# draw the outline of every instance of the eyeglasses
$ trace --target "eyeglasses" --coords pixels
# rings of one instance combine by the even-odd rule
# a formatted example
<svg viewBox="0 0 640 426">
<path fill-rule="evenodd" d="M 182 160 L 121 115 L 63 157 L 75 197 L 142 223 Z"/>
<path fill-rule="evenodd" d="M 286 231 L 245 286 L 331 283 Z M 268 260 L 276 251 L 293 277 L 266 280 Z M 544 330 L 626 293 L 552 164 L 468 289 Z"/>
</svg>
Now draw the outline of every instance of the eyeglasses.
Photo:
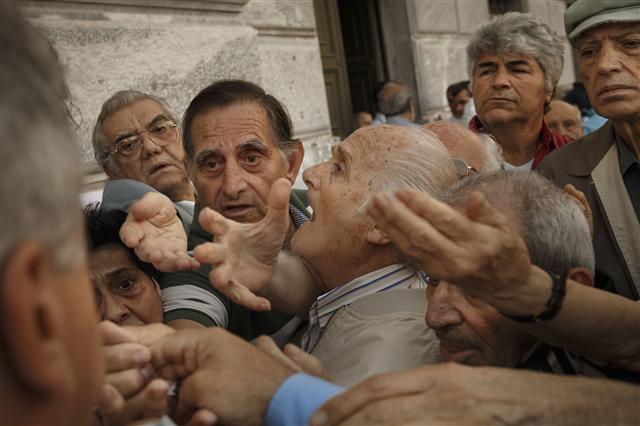
<svg viewBox="0 0 640 426">
<path fill-rule="evenodd" d="M 117 156 L 121 161 L 126 162 L 136 159 L 140 154 L 141 148 L 143 141 L 143 136 L 148 135 L 151 140 L 159 147 L 163 147 L 177 140 L 177 125 L 169 120 L 156 125 L 150 130 L 126 137 L 117 141 L 112 149 L 111 154 Z"/>
<path fill-rule="evenodd" d="M 479 173 L 479 171 L 473 167 L 468 165 L 465 160 L 454 158 L 452 158 L 453 163 L 459 176 L 464 177 L 469 175 L 470 171 L 472 171 L 476 173 Z"/>
</svg>

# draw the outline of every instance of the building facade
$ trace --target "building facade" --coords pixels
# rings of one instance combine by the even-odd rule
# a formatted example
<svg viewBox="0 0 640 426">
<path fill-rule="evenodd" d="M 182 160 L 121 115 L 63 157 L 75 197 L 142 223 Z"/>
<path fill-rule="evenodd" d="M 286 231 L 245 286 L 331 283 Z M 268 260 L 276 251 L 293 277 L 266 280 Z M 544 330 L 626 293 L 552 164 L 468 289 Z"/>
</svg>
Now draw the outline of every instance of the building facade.
<svg viewBox="0 0 640 426">
<path fill-rule="evenodd" d="M 563 33 L 562 16 L 567 3 L 561 0 L 135 0 L 24 0 L 15 2 L 31 22 L 51 39 L 65 68 L 72 97 L 71 109 L 84 157 L 88 189 L 99 188 L 105 178 L 94 161 L 90 140 L 92 128 L 102 103 L 116 91 L 132 88 L 165 98 L 175 114 L 181 115 L 192 97 L 201 89 L 217 79 L 238 78 L 256 82 L 282 101 L 290 112 L 296 135 L 304 141 L 307 153 L 303 168 L 327 156 L 332 136 L 345 137 L 352 129 L 352 111 L 374 110 L 373 92 L 377 82 L 391 79 L 406 82 L 413 92 L 419 120 L 424 122 L 449 116 L 445 93 L 448 84 L 467 79 L 465 45 L 477 27 L 496 13 L 512 10 L 530 12 L 541 17 L 559 32 Z M 561 84 L 572 83 L 575 78 L 569 43 Z"/>
</svg>

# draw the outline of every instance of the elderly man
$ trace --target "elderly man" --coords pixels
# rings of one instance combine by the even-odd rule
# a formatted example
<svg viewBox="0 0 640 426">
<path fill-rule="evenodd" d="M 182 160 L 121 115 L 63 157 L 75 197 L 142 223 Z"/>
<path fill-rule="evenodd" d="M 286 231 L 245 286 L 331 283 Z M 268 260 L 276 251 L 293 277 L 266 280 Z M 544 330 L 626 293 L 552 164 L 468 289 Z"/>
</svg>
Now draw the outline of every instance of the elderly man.
<svg viewBox="0 0 640 426">
<path fill-rule="evenodd" d="M 106 209 L 118 209 L 127 210 L 131 204 L 150 191 L 157 191 L 166 195 L 173 201 L 187 230 L 192 220 L 195 196 L 194 189 L 189 179 L 184 159 L 184 152 L 178 126 L 178 122 L 163 100 L 151 95 L 132 90 L 117 92 L 103 104 L 94 127 L 92 140 L 95 158 L 109 177 L 103 192 L 102 207 Z"/>
<path fill-rule="evenodd" d="M 592 105 L 599 114 L 609 119 L 606 125 L 566 148 L 558 151 L 541 165 L 540 172 L 558 185 L 571 184 L 584 193 L 593 212 L 594 235 L 593 242 L 596 255 L 596 267 L 612 279 L 615 292 L 638 301 L 640 290 L 640 133 L 638 123 L 640 108 L 640 6 L 635 1 L 577 1 L 565 13 L 566 32 L 571 44 L 580 51 L 579 60 L 581 77 Z"/>
<path fill-rule="evenodd" d="M 405 84 L 393 81 L 389 81 L 384 84 L 378 93 L 377 100 L 378 111 L 385 115 L 387 124 L 409 127 L 418 126 L 415 122 L 416 117 L 414 101 L 408 87 Z"/>
<path fill-rule="evenodd" d="M 103 370 L 93 297 L 87 271 L 82 218 L 78 197 L 81 181 L 81 171 L 76 143 L 70 131 L 56 85 L 63 80 L 61 67 L 47 55 L 53 48 L 6 5 L 0 5 L 0 43 L 3 47 L 0 57 L 0 81 L 2 120 L 0 127 L 0 167 L 2 174 L 0 181 L 0 261 L 1 265 L 0 288 L 0 338 L 3 343 L 0 349 L 0 389 L 3 399 L 0 409 L 0 424 L 71 424 L 86 423 L 98 398 Z"/>
<path fill-rule="evenodd" d="M 423 423 L 456 424 L 472 421 L 483 423 L 506 416 L 513 420 L 536 418 L 542 423 L 561 424 L 565 421 L 573 422 L 578 418 L 590 421 L 637 422 L 639 414 L 635 405 L 639 390 L 635 387 L 603 380 L 589 380 L 483 368 L 456 367 L 449 364 L 433 366 L 375 377 L 334 398 L 312 417 L 313 410 L 341 390 L 327 383 L 293 371 L 262 357 L 262 364 L 249 361 L 249 349 L 243 350 L 227 341 L 225 349 L 215 350 L 215 337 L 195 330 L 191 334 L 165 338 L 152 347 L 155 362 L 165 366 L 163 375 L 183 377 L 183 385 L 194 391 L 197 378 L 209 374 L 220 378 L 205 392 L 182 391 L 192 405 L 209 407 L 230 423 L 264 421 L 268 424 L 337 424 L 346 421 L 358 424 L 383 423 Z M 550 203 L 561 211 L 557 226 L 569 225 L 549 244 L 562 248 L 567 257 L 556 257 L 543 247 L 535 249 L 539 259 L 553 270 L 569 265 L 593 262 L 586 222 L 578 206 L 568 197 L 534 175 L 508 174 L 466 181 L 451 199 L 457 203 L 465 199 L 472 226 L 464 225 L 461 214 L 432 200 L 418 208 L 410 203 L 421 193 L 404 190 L 399 193 L 402 203 L 429 216 L 435 230 L 448 232 L 439 239 L 463 238 L 470 243 L 454 244 L 433 240 L 435 246 L 446 249 L 430 253 L 441 261 L 429 261 L 436 273 L 456 282 L 463 277 L 470 279 L 465 289 L 479 288 L 486 293 L 491 293 L 491 280 L 479 280 L 452 250 L 461 250 L 484 256 L 493 251 L 497 241 L 487 237 L 494 234 L 503 242 L 514 236 L 512 227 L 506 227 L 501 215 L 479 199 L 467 200 L 465 195 L 478 188 L 492 189 L 494 197 L 525 213 L 527 209 L 517 208 L 501 195 L 506 187 L 515 198 L 526 180 L 531 190 L 521 200 L 521 207 L 532 202 L 527 197 L 547 200 L 537 207 L 543 209 Z M 561 313 L 556 328 L 578 332 L 577 340 L 593 335 L 601 339 L 599 323 L 617 323 L 629 313 L 631 301 L 577 284 L 568 286 L 566 309 L 572 312 L 583 307 L 590 313 L 581 324 Z M 473 364 L 516 365 L 526 351 L 520 349 L 522 340 L 516 339 L 518 350 L 505 350 L 506 356 L 502 357 L 480 349 L 492 335 L 483 331 L 479 336 L 460 331 L 447 331 L 445 355 Z M 369 210 L 392 236 L 416 219 L 398 210 L 398 200 L 378 194 Z M 579 297 L 579 288 L 586 288 L 622 302 L 604 319 L 602 309 L 595 309 Z M 499 259 L 521 264 L 527 249 L 511 240 L 497 259 L 490 256 L 489 268 L 504 268 Z M 452 290 L 445 282 L 435 282 L 435 299 L 429 298 L 429 304 L 448 304 Z M 509 327 L 501 326 L 489 341 L 512 349 L 515 342 L 504 339 L 502 332 L 515 337 L 513 322 Z M 219 358 L 224 351 L 233 351 L 233 366 L 245 366 L 234 374 L 227 374 L 232 365 L 221 366 Z M 467 352 L 459 352 L 451 340 L 455 335 L 475 344 Z M 586 269 L 574 268 L 567 274 L 576 279 L 589 281 L 591 275 Z M 481 314 L 488 315 L 490 307 L 468 295 L 468 300 Z M 565 249 L 563 239 L 580 242 L 577 257 Z M 189 370 L 180 367 L 183 359 L 194 360 Z M 414 258 L 415 252 L 407 249 L 408 238 L 399 246 Z M 630 339 L 626 336 L 612 336 L 610 344 Z M 504 274 L 488 274 L 500 283 L 504 282 Z M 255 376 L 269 377 L 259 386 L 255 385 Z M 234 401 L 242 401 L 243 411 L 234 410 Z M 508 217 L 517 222 L 518 213 L 505 211 Z M 518 228 L 528 236 L 528 227 L 519 222 Z M 486 324 L 475 315 L 480 331 Z M 548 243 L 544 238 L 539 242 L 531 240 L 532 246 Z M 510 314 L 520 314 L 517 309 L 511 306 Z M 507 305 L 515 298 L 507 296 L 504 300 Z M 228 385 L 239 391 L 235 393 L 228 392 Z M 541 221 L 537 229 L 545 230 Z M 395 222 L 396 231 L 388 226 Z M 592 354 L 599 351 L 590 347 Z"/>
<path fill-rule="evenodd" d="M 275 181 L 282 177 L 293 184 L 298 173 L 304 153 L 301 141 L 293 138 L 290 118 L 279 101 L 254 84 L 238 80 L 222 80 L 204 89 L 192 100 L 185 113 L 183 125 L 183 139 L 189 168 L 198 196 L 194 219 L 189 236 L 189 248 L 213 238 L 198 222 L 198 213 L 205 207 L 212 208 L 228 219 L 238 222 L 257 222 L 265 216 L 267 209 L 267 197 Z M 174 327 L 221 326 L 249 339 L 265 334 L 272 334 L 289 320 L 289 316 L 273 312 L 253 312 L 235 304 L 228 298 L 211 287 L 209 280 L 210 266 L 204 265 L 200 270 L 163 274 L 161 282 L 165 322 Z M 138 255 L 143 244 L 154 241 L 162 246 L 162 225 L 156 228 L 158 240 L 153 240 L 144 231 L 145 226 L 156 224 L 154 220 L 165 215 L 152 208 L 154 201 L 150 205 L 135 205 L 131 208 L 144 210 L 145 214 L 138 214 L 138 222 L 129 218 L 121 235 L 128 246 L 136 248 Z M 305 204 L 294 190 L 287 205 L 285 249 L 289 247 L 293 232 L 308 219 Z M 143 253 L 144 260 L 154 260 Z"/>
<path fill-rule="evenodd" d="M 119 210 L 108 210 L 90 208 L 85 209 L 85 217 L 89 246 L 89 266 L 98 312 L 102 320 L 108 320 L 120 325 L 142 325 L 162 322 L 163 316 L 159 285 L 157 282 L 158 272 L 151 264 L 140 261 L 131 249 L 125 246 L 119 238 L 118 234 L 127 214 Z"/>
<path fill-rule="evenodd" d="M 502 148 L 506 167 L 527 170 L 535 169 L 549 152 L 569 142 L 569 138 L 553 133 L 543 121 L 545 109 L 551 100 L 562 71 L 563 63 L 563 41 L 542 20 L 531 15 L 512 12 L 501 16 L 479 28 L 467 46 L 467 64 L 477 116 L 472 119 L 468 126 L 474 131 L 491 134 Z"/>
<path fill-rule="evenodd" d="M 588 286 L 593 284 L 594 257 L 587 223 L 578 205 L 567 195 L 537 175 L 512 172 L 490 175 L 464 181 L 446 198 L 449 204 L 462 211 L 470 191 L 481 191 L 491 205 L 503 213 L 523 238 L 533 263 L 550 274 L 559 274 Z M 550 354 L 547 346 L 539 347 L 537 340 L 514 322 L 499 313 L 495 308 L 452 284 L 434 279 L 427 290 L 428 306 L 426 321 L 428 326 L 435 330 L 440 343 L 440 353 L 443 360 L 472 365 L 485 365 L 505 367 L 523 367 L 551 371 L 547 357 L 561 357 L 551 365 L 567 368 L 564 354 L 555 351 Z"/>
<path fill-rule="evenodd" d="M 582 126 L 581 113 L 577 106 L 568 103 L 564 101 L 555 99 L 550 102 L 549 109 L 545 114 L 544 119 L 548 126 L 555 132 L 568 137 L 574 140 L 581 138 L 584 132 Z"/>
<path fill-rule="evenodd" d="M 259 247 L 261 242 L 272 237 L 261 236 L 255 241 L 255 231 L 234 223 L 211 211 L 204 212 L 203 225 L 216 235 L 216 241 L 196 248 L 195 256 L 200 262 L 215 264 L 213 284 L 222 291 L 226 282 L 244 283 L 254 291 L 268 292 L 274 306 L 289 306 L 292 313 L 309 318 L 310 325 L 302 337 L 302 347 L 323 361 L 330 376 L 340 384 L 352 384 L 374 372 L 389 371 L 416 366 L 436 361 L 432 337 L 423 326 L 424 305 L 411 289 L 424 289 L 426 284 L 421 274 L 399 256 L 395 248 L 362 211 L 370 196 L 379 190 L 392 190 L 407 186 L 438 196 L 458 179 L 451 159 L 442 145 L 432 134 L 420 129 L 381 125 L 356 131 L 333 151 L 333 160 L 306 170 L 303 175 L 314 216 L 295 233 L 292 242 L 292 251 L 311 267 L 321 283 L 318 299 L 293 295 L 315 290 L 301 284 L 305 280 L 295 279 L 296 287 L 291 286 L 293 273 L 276 269 L 273 275 L 275 282 L 261 289 L 258 283 L 270 281 L 272 277 L 247 276 L 247 270 L 256 269 L 260 271 L 276 264 L 277 249 Z M 287 219 L 280 214 L 279 218 L 271 216 L 251 228 L 275 233 Z M 307 302 L 293 303 L 293 298 Z M 261 262 L 266 268 L 256 267 Z"/>
</svg>

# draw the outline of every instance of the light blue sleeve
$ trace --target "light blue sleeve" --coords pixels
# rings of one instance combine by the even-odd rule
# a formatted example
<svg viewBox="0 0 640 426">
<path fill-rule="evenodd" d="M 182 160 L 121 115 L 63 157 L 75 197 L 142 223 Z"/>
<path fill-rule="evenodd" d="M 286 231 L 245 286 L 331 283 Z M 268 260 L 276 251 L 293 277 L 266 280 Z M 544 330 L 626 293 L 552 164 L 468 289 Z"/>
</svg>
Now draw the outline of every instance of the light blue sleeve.
<svg viewBox="0 0 640 426">
<path fill-rule="evenodd" d="M 306 374 L 299 373 L 289 377 L 280 387 L 272 398 L 267 411 L 266 426 L 300 426 L 307 425 L 312 414 L 325 402 L 335 395 L 343 391 L 344 389 L 336 385 Z"/>
</svg>

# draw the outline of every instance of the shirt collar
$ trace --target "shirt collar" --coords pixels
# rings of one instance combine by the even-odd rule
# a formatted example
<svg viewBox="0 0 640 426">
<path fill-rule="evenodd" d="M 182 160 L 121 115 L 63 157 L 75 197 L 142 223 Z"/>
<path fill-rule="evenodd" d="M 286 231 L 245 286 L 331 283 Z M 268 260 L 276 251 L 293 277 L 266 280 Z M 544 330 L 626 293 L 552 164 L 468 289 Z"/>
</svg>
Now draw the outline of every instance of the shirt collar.
<svg viewBox="0 0 640 426">
<path fill-rule="evenodd" d="M 624 176 L 628 169 L 635 163 L 639 163 L 639 159 L 636 158 L 634 153 L 626 143 L 616 134 L 615 137 L 615 141 L 617 145 L 619 159 L 620 173 Z"/>
<path fill-rule="evenodd" d="M 426 287 L 426 282 L 423 275 L 419 274 L 413 267 L 405 264 L 394 264 L 378 270 L 377 270 L 357 278 L 320 296 L 314 304 L 316 308 L 320 327 L 323 328 L 329 320 L 334 312 L 358 299 L 367 295 L 393 289 L 410 288 L 421 288 Z"/>
<path fill-rule="evenodd" d="M 296 229 L 300 228 L 303 224 L 309 221 L 309 217 L 303 213 L 300 209 L 293 204 L 289 203 L 289 212 L 291 217 L 293 221 L 294 226 Z"/>
</svg>

